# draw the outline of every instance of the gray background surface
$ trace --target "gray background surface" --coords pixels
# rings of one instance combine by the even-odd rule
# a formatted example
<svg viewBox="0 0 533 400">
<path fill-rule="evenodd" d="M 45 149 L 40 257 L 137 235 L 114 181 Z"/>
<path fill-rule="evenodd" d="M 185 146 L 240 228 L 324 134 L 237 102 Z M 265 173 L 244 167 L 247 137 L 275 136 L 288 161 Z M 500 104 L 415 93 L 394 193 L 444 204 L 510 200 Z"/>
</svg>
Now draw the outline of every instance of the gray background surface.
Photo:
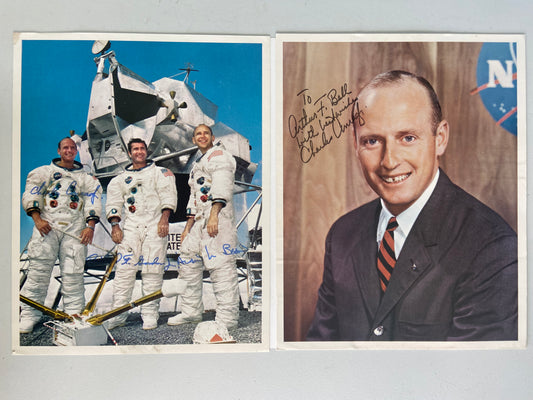
<svg viewBox="0 0 533 400">
<path fill-rule="evenodd" d="M 471 351 L 389 351 L 363 350 L 341 351 L 271 351 L 267 353 L 110 355 L 94 356 L 16 356 L 11 354 L 10 308 L 11 298 L 10 248 L 11 201 L 19 202 L 19 198 L 11 199 L 12 95 L 13 31 L 55 32 L 110 32 L 273 35 L 277 33 L 327 32 L 396 33 L 526 33 L 528 74 L 531 78 L 533 49 L 528 36 L 533 33 L 533 1 L 488 2 L 481 0 L 438 3 L 425 0 L 360 2 L 351 0 L 326 2 L 312 0 L 240 1 L 163 0 L 103 1 L 27 0 L 23 2 L 0 0 L 0 45 L 2 57 L 0 69 L 0 119 L 3 123 L 0 166 L 3 173 L 0 206 L 4 229 L 1 234 L 0 307 L 0 397 L 8 399 L 30 398 L 81 399 L 102 397 L 121 398 L 307 399 L 311 398 L 400 399 L 533 399 L 533 350 Z M 533 106 L 528 104 L 528 127 L 533 123 Z M 529 93 L 533 93 L 532 79 L 527 84 Z M 528 316 L 530 320 L 532 306 L 530 301 Z"/>
</svg>

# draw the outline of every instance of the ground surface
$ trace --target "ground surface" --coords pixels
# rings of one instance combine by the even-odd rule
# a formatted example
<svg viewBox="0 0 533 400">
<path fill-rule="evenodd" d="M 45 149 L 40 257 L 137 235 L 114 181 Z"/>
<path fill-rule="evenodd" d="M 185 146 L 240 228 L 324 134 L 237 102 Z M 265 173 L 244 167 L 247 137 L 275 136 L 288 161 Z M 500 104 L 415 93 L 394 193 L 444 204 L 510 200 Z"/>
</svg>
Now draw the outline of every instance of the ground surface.
<svg viewBox="0 0 533 400">
<path fill-rule="evenodd" d="M 143 330 L 141 317 L 139 313 L 130 313 L 127 322 L 125 326 L 114 328 L 111 332 L 118 345 L 137 345 L 192 344 L 194 331 L 196 324 L 189 324 L 177 326 L 167 326 L 167 319 L 177 313 L 165 313 L 160 315 L 158 328 L 151 330 Z M 229 331 L 230 335 L 239 343 L 261 343 L 261 312 L 250 312 L 246 310 L 241 310 L 239 318 L 239 326 Z M 53 331 L 42 324 L 51 319 L 48 317 L 43 317 L 39 324 L 35 326 L 33 332 L 28 334 L 20 334 L 20 346 L 54 346 L 53 339 Z M 206 311 L 203 316 L 204 321 L 214 320 L 214 311 Z M 109 337 L 107 345 L 114 345 Z"/>
</svg>

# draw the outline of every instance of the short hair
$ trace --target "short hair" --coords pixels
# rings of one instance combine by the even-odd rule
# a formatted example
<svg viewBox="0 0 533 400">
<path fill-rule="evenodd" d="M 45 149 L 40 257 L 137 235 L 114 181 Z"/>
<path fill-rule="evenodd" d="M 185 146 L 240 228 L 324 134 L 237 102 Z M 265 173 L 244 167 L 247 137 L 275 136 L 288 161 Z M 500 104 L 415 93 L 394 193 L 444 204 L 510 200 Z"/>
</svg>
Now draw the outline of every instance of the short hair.
<svg viewBox="0 0 533 400">
<path fill-rule="evenodd" d="M 62 138 L 58 143 L 58 150 L 62 149 L 61 148 L 61 144 L 65 139 L 69 139 L 73 141 L 75 143 L 73 139 L 72 138 L 67 136 L 67 137 Z"/>
<path fill-rule="evenodd" d="M 128 148 L 128 152 L 131 153 L 131 148 L 134 143 L 142 143 L 147 151 L 147 146 L 145 141 L 143 139 L 137 138 L 132 138 L 129 142 L 127 146 Z"/>
<path fill-rule="evenodd" d="M 193 137 L 195 133 L 197 128 L 199 128 L 201 126 L 205 126 L 209 131 L 212 137 L 213 135 L 213 133 L 211 127 L 207 125 L 202 123 L 202 124 L 197 125 L 193 131 Z"/>
<path fill-rule="evenodd" d="M 432 85 L 424 77 L 416 75 L 410 72 L 399 70 L 393 70 L 376 75 L 371 81 L 367 83 L 359 93 L 360 95 L 365 89 L 379 88 L 396 83 L 400 83 L 409 79 L 413 80 L 424 88 L 429 97 L 430 103 L 432 110 L 432 116 L 431 114 L 433 131 L 434 135 L 438 126 L 442 119 L 442 109 L 437 95 Z M 355 131 L 355 123 L 354 125 L 354 133 Z"/>
</svg>

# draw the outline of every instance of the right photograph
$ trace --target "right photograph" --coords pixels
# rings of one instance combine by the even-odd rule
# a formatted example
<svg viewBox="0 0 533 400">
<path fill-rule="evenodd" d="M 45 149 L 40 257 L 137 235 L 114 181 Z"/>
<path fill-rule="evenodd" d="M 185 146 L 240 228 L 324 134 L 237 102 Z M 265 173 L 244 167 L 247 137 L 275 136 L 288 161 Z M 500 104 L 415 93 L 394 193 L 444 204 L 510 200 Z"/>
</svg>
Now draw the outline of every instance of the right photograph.
<svg viewBox="0 0 533 400">
<path fill-rule="evenodd" d="M 278 117 L 282 163 L 278 163 L 278 178 L 284 183 L 277 199 L 283 203 L 283 214 L 278 219 L 278 234 L 283 237 L 282 255 L 278 257 L 278 290 L 283 293 L 278 322 L 279 347 L 327 348 L 364 347 L 396 346 L 400 348 L 478 348 L 525 347 L 526 328 L 525 129 L 525 60 L 523 35 L 278 35 L 278 92 L 283 105 Z"/>
</svg>

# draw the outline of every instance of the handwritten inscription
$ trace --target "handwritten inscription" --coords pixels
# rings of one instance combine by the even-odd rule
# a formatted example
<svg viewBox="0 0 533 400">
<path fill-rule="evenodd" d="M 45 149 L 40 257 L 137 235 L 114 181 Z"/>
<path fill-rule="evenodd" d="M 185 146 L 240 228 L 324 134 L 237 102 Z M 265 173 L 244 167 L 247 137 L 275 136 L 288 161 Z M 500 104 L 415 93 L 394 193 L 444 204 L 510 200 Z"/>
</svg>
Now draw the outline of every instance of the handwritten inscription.
<svg viewBox="0 0 533 400">
<path fill-rule="evenodd" d="M 98 195 L 98 191 L 100 190 L 100 186 L 99 184 L 93 192 L 82 192 L 81 195 L 89 198 L 91 202 L 91 204 L 94 204 L 95 200 L 99 198 Z"/>
<path fill-rule="evenodd" d="M 136 267 L 146 265 L 159 265 L 163 266 L 165 271 L 172 267 L 172 263 L 171 259 L 161 260 L 157 256 L 152 259 L 147 259 L 142 255 L 140 255 L 137 261 L 134 260 L 134 254 L 130 253 L 122 254 L 118 252 L 116 264 L 119 265 L 130 265 Z M 245 254 L 249 249 L 245 246 L 239 244 L 239 247 L 234 247 L 229 244 L 223 244 L 221 249 L 216 253 L 210 252 L 206 245 L 204 249 L 207 259 L 210 260 L 217 257 L 217 254 L 224 255 L 232 255 Z M 177 260 L 177 268 L 179 269 L 181 265 L 187 265 L 202 262 L 204 261 L 200 255 L 196 255 L 193 257 L 184 257 L 179 256 Z M 104 258 L 97 254 L 92 254 L 87 257 L 87 260 L 96 260 Z"/>
<path fill-rule="evenodd" d="M 300 160 L 304 163 L 308 163 L 335 139 L 339 139 L 345 131 L 353 125 L 354 121 L 363 122 L 362 115 L 358 108 L 357 99 L 348 88 L 347 82 L 337 88 L 333 88 L 315 98 L 308 88 L 302 90 L 295 95 L 303 102 L 300 115 L 290 114 L 287 122 L 290 135 L 297 142 Z"/>
<path fill-rule="evenodd" d="M 38 186 L 33 186 L 30 190 L 30 194 L 35 195 L 45 195 L 52 190 L 46 189 L 46 182 L 42 182 L 42 184 Z M 95 200 L 99 199 L 98 193 L 101 187 L 99 184 L 93 192 L 81 192 L 80 195 L 87 197 L 90 199 L 91 204 L 95 204 Z M 75 191 L 77 183 L 76 181 L 73 181 L 71 185 L 70 184 L 64 193 L 69 196 L 77 193 Z M 58 193 L 62 193 L 59 190 Z"/>
<path fill-rule="evenodd" d="M 30 194 L 35 195 L 40 195 L 44 194 L 45 190 L 45 183 L 47 182 L 43 182 L 40 186 L 35 186 L 30 189 Z"/>
<path fill-rule="evenodd" d="M 201 257 L 197 255 L 196 258 L 187 258 L 185 259 L 180 256 L 179 256 L 177 261 L 178 265 L 178 269 L 179 267 L 179 265 L 185 265 L 197 263 L 203 261 Z"/>
<path fill-rule="evenodd" d="M 224 255 L 232 255 L 245 254 L 248 250 L 249 249 L 244 246 L 240 245 L 242 247 L 240 248 L 234 248 L 230 245 L 228 244 L 224 244 L 222 247 L 222 251 Z"/>
</svg>

